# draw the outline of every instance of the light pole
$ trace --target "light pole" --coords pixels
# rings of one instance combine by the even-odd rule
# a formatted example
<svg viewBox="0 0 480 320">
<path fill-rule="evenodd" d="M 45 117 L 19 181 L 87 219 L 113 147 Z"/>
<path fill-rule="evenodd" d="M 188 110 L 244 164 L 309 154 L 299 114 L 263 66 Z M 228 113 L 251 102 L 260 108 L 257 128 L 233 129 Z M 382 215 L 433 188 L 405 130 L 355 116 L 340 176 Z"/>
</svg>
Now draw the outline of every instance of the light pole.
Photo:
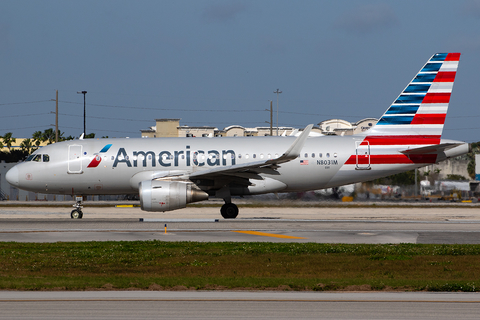
<svg viewBox="0 0 480 320">
<path fill-rule="evenodd" d="M 86 100 L 85 96 L 87 92 L 88 91 L 78 91 L 77 94 L 83 94 L 84 96 L 84 127 L 83 136 L 85 139 L 86 133 Z"/>
<path fill-rule="evenodd" d="M 275 91 L 273 92 L 277 94 L 277 126 L 276 133 L 277 137 L 279 135 L 278 132 L 279 128 L 278 119 L 278 109 L 279 111 L 278 104 L 278 95 L 283 92 L 278 90 L 280 89 L 278 89 Z"/>
</svg>

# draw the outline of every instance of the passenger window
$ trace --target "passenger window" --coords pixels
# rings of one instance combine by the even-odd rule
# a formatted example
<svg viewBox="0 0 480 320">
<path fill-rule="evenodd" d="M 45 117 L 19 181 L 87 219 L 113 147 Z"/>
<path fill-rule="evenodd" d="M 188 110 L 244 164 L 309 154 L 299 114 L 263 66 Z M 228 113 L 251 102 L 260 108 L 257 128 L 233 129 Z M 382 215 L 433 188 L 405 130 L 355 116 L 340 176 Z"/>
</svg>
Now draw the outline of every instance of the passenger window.
<svg viewBox="0 0 480 320">
<path fill-rule="evenodd" d="M 253 158 L 256 158 L 256 154 L 253 154 Z"/>
<path fill-rule="evenodd" d="M 323 153 L 319 153 L 319 156 L 321 159 L 323 155 L 321 154 Z"/>
<path fill-rule="evenodd" d="M 336 158 L 337 157 L 337 153 L 335 153 L 332 155 Z"/>
<path fill-rule="evenodd" d="M 330 154 L 328 153 L 326 153 L 326 157 L 329 158 L 330 156 Z"/>
<path fill-rule="evenodd" d="M 306 158 L 308 158 L 308 153 L 305 153 L 304 156 Z"/>
<path fill-rule="evenodd" d="M 239 153 L 238 158 L 241 159 L 242 157 L 241 153 L 240 155 Z"/>
<path fill-rule="evenodd" d="M 43 154 L 43 162 L 49 162 L 49 155 L 47 154 Z"/>
<path fill-rule="evenodd" d="M 315 158 L 315 153 L 312 153 L 311 156 L 313 158 Z"/>
</svg>

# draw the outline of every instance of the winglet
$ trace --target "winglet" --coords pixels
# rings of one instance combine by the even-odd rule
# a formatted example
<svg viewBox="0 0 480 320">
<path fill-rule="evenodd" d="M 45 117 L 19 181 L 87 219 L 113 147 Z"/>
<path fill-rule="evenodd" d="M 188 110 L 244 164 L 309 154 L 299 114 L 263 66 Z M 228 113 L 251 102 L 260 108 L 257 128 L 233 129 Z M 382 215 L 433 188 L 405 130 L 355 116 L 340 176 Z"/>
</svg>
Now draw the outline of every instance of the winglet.
<svg viewBox="0 0 480 320">
<path fill-rule="evenodd" d="M 267 161 L 268 164 L 277 164 L 287 162 L 297 158 L 299 156 L 302 149 L 305 143 L 305 142 L 309 135 L 312 128 L 313 128 L 313 124 L 309 124 L 311 125 L 306 126 L 302 133 L 301 133 L 290 147 L 283 155 L 278 158 Z"/>
</svg>

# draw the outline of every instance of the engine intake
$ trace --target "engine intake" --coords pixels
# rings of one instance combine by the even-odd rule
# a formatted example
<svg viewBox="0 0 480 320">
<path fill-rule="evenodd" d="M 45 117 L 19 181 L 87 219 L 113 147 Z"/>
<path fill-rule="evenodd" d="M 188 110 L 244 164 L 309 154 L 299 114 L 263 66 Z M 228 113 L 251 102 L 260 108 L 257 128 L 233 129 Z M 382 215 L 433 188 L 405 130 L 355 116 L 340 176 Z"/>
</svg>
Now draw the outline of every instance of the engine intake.
<svg viewBox="0 0 480 320">
<path fill-rule="evenodd" d="M 148 180 L 146 181 L 142 181 L 139 186 L 139 190 L 141 209 L 147 211 L 163 212 L 183 208 L 185 208 L 187 203 L 207 200 L 209 195 L 205 192 L 195 188 L 193 183 L 173 181 L 166 181 Z"/>
</svg>

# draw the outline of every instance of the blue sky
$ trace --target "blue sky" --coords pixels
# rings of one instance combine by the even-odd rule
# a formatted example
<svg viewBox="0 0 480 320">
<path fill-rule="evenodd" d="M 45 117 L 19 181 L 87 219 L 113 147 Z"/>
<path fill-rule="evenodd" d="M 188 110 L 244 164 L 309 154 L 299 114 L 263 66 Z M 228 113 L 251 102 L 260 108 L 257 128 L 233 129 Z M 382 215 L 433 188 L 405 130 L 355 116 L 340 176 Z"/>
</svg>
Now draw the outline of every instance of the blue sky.
<svg viewBox="0 0 480 320">
<path fill-rule="evenodd" d="M 31 137 L 34 131 L 47 129 L 54 123 L 55 89 L 59 89 L 60 129 L 66 135 L 79 136 L 83 130 L 83 96 L 76 91 L 87 90 L 87 133 L 94 132 L 99 136 L 122 137 L 140 137 L 140 130 L 155 125 L 155 118 L 181 118 L 181 125 L 226 127 L 235 123 L 246 127 L 267 126 L 269 100 L 277 101 L 274 92 L 278 87 L 283 93 L 279 96 L 279 125 L 299 127 L 333 118 L 355 121 L 368 117 L 379 118 L 432 54 L 439 52 L 462 52 L 443 137 L 471 142 L 480 140 L 480 108 L 477 102 L 480 80 L 480 1 L 343 1 L 283 1 L 279 0 L 239 1 L 234 0 L 116 1 L 17 1 L 3 0 L 0 4 L 0 135 L 11 131 L 15 137 Z"/>
</svg>

